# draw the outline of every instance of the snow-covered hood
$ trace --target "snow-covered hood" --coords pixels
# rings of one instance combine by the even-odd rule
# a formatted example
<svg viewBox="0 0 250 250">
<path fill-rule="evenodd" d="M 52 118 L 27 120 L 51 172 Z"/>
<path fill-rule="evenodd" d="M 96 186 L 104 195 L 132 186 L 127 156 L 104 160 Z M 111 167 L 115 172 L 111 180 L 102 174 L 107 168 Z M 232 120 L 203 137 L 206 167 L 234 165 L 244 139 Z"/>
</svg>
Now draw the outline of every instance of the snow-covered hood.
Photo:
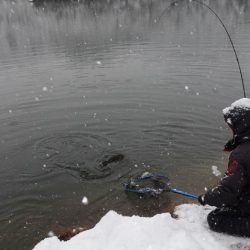
<svg viewBox="0 0 250 250">
<path fill-rule="evenodd" d="M 248 135 L 250 136 L 250 99 L 246 98 L 242 98 L 232 103 L 230 107 L 223 109 L 224 118 L 226 122 L 230 127 L 233 131 L 235 137 L 244 137 Z"/>
</svg>

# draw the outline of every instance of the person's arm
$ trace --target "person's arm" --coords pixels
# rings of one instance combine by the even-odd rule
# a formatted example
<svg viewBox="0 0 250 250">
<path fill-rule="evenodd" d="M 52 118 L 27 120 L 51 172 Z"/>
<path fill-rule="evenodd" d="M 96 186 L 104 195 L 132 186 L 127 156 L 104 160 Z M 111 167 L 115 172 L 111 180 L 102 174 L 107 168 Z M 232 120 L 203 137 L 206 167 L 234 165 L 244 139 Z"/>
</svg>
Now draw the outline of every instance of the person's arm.
<svg viewBox="0 0 250 250">
<path fill-rule="evenodd" d="M 224 206 L 236 206 L 238 203 L 238 198 L 242 191 L 242 189 L 245 185 L 247 181 L 244 166 L 237 161 L 238 160 L 230 156 L 230 158 L 227 171 L 224 177 L 220 182 L 219 185 L 209 191 L 203 195 L 199 196 L 199 202 L 203 205 L 207 204 L 213 206 L 219 207 Z"/>
</svg>

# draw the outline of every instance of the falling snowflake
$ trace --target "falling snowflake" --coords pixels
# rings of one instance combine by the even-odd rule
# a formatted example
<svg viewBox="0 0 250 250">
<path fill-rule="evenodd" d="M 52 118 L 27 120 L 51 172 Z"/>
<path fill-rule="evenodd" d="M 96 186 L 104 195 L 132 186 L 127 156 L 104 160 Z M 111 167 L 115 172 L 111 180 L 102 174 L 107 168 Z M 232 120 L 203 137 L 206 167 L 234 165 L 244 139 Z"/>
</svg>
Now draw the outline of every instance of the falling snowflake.
<svg viewBox="0 0 250 250">
<path fill-rule="evenodd" d="M 48 237 L 52 237 L 55 236 L 54 232 L 53 231 L 49 231 L 48 233 Z"/>
<path fill-rule="evenodd" d="M 211 167 L 212 169 L 212 173 L 216 176 L 220 176 L 221 174 L 221 172 L 219 171 L 217 166 L 213 166 Z"/>
<path fill-rule="evenodd" d="M 85 195 L 82 200 L 82 204 L 87 205 L 88 205 L 88 199 Z"/>
</svg>

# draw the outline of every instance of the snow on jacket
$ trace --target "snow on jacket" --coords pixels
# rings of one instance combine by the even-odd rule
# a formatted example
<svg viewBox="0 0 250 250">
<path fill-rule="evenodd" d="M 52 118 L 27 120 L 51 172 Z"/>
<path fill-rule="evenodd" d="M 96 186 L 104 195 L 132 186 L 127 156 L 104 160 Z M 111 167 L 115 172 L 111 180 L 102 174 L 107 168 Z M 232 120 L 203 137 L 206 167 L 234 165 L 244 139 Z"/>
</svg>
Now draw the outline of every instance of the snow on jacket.
<svg viewBox="0 0 250 250">
<path fill-rule="evenodd" d="M 233 139 L 228 142 L 225 146 L 225 151 L 232 151 L 229 158 L 228 167 L 224 177 L 221 180 L 218 186 L 208 191 L 204 196 L 204 203 L 213 206 L 220 207 L 225 206 L 234 207 L 241 210 L 242 214 L 250 214 L 250 99 L 242 98 L 231 105 L 230 107 L 223 110 L 225 120 L 233 132 Z"/>
</svg>

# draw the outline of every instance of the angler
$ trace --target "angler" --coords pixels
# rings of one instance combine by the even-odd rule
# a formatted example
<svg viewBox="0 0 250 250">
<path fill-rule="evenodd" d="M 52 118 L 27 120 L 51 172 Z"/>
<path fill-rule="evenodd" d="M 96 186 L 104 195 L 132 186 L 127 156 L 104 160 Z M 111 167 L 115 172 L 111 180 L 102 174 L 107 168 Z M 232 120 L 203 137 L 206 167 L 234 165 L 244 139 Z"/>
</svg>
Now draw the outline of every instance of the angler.
<svg viewBox="0 0 250 250">
<path fill-rule="evenodd" d="M 231 104 L 231 106 L 223 110 L 225 121 L 231 129 L 233 133 L 233 137 L 225 146 L 225 151 L 231 152 L 229 159 L 228 167 L 224 177 L 220 182 L 218 186 L 199 196 L 198 201 L 203 205 L 207 204 L 218 207 L 208 215 L 207 220 L 210 227 L 213 231 L 227 233 L 227 234 L 250 237 L 250 99 L 246 98 L 243 98 Z"/>
</svg>

